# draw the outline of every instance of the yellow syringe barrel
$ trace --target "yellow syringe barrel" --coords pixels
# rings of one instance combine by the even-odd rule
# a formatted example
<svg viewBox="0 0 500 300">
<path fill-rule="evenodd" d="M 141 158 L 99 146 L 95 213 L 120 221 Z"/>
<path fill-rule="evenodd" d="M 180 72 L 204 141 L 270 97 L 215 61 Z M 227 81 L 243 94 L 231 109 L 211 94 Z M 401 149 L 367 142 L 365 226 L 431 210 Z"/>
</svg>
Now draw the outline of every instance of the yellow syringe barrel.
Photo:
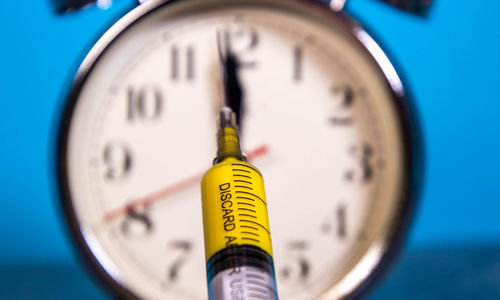
<svg viewBox="0 0 500 300">
<path fill-rule="evenodd" d="M 215 165 L 205 173 L 201 183 L 205 245 L 205 253 L 207 262 L 215 253 L 232 246 L 238 246 L 249 245 L 258 247 L 272 257 L 272 249 L 266 199 L 263 178 L 259 171 L 252 165 L 246 162 L 230 156 Z"/>
<path fill-rule="evenodd" d="M 220 113 L 220 125 L 217 136 L 218 144 L 214 166 L 207 171 L 202 179 L 201 185 L 207 278 L 209 300 L 249 299 L 255 296 L 255 292 L 259 291 L 259 298 L 274 300 L 278 299 L 272 250 L 266 199 L 263 178 L 257 168 L 247 162 L 241 151 L 235 115 L 229 106 L 223 106 Z M 234 282 L 238 282 L 236 291 Z M 254 279 L 256 273 L 259 280 Z"/>
</svg>

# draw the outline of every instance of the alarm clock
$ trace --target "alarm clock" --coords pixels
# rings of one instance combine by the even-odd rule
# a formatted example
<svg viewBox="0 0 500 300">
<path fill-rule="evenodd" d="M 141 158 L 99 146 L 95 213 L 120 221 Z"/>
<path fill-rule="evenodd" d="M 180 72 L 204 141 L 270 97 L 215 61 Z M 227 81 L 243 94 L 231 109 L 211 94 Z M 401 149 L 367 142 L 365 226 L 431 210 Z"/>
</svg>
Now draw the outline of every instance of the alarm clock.
<svg viewBox="0 0 500 300">
<path fill-rule="evenodd" d="M 362 27 L 342 10 L 344 1 L 285 0 L 149 0 L 125 15 L 102 36 L 81 64 L 70 91 L 60 131 L 58 170 L 64 215 L 80 254 L 97 276 L 116 296 L 126 298 L 199 300 L 207 298 L 200 188 L 200 179 L 215 155 L 216 127 L 221 91 L 216 35 L 225 35 L 232 53 L 237 57 L 239 81 L 241 85 L 240 133 L 242 146 L 248 158 L 262 173 L 265 181 L 278 292 L 281 299 L 350 299 L 359 297 L 377 279 L 393 258 L 403 239 L 417 194 L 420 164 L 416 122 L 402 82 L 386 54 Z"/>
</svg>

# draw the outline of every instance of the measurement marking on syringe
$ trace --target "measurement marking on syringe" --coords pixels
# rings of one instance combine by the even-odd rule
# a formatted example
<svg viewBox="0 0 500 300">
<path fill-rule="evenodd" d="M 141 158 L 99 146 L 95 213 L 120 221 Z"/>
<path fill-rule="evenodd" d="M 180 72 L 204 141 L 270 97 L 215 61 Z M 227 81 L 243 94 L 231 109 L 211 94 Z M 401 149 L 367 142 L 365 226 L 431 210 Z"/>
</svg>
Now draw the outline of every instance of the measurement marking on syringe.
<svg viewBox="0 0 500 300">
<path fill-rule="evenodd" d="M 255 205 L 250 203 L 242 202 L 236 202 L 237 204 L 242 205 L 246 205 L 250 206 L 255 207 Z"/>
<path fill-rule="evenodd" d="M 252 201 L 255 201 L 255 199 L 253 199 L 246 197 L 240 196 L 236 196 L 237 199 L 244 199 Z"/>
<path fill-rule="evenodd" d="M 267 295 L 267 290 L 257 287 L 248 287 L 248 290 L 253 291 L 259 292 Z"/>
<path fill-rule="evenodd" d="M 249 176 L 240 174 L 233 174 L 233 176 L 242 177 L 251 179 L 253 177 Z M 235 169 L 232 170 L 235 171 Z"/>
<path fill-rule="evenodd" d="M 258 196 L 252 193 L 243 191 L 235 191 L 235 193 L 241 193 L 251 195 L 255 197 L 261 201 L 267 206 L 266 202 Z"/>
<path fill-rule="evenodd" d="M 256 274 L 247 274 L 247 277 L 257 279 L 259 279 L 263 281 L 265 280 L 264 276 L 263 276 Z"/>
<path fill-rule="evenodd" d="M 235 185 L 236 188 L 244 188 L 252 190 L 254 189 L 251 187 L 240 185 Z"/>
<path fill-rule="evenodd" d="M 259 243 L 261 242 L 257 239 L 246 237 L 241 237 L 242 240 L 247 240 Z"/>
<path fill-rule="evenodd" d="M 249 284 L 253 284 L 259 286 L 264 287 L 266 288 L 274 294 L 275 292 L 275 290 L 271 287 L 265 284 L 264 284 L 261 282 L 251 280 L 247 280 L 248 285 Z"/>
<path fill-rule="evenodd" d="M 261 236 L 257 233 L 246 231 L 241 231 L 242 234 L 248 234 L 257 236 Z"/>
<path fill-rule="evenodd" d="M 248 228 L 253 229 L 257 231 L 258 231 L 258 228 L 252 226 L 246 225 L 240 225 L 241 228 Z"/>
<path fill-rule="evenodd" d="M 234 180 L 234 182 L 239 182 L 246 183 L 251 185 L 252 183 L 253 182 L 242 180 Z"/>
<path fill-rule="evenodd" d="M 255 224 L 259 226 L 265 230 L 266 230 L 266 231 L 269 235 L 270 233 L 269 229 L 268 229 L 262 225 L 256 222 L 251 220 L 241 219 L 240 222 L 247 222 Z M 242 224 L 241 228 L 243 226 Z"/>
<path fill-rule="evenodd" d="M 252 173 L 250 171 L 241 169 L 231 169 L 234 171 L 239 171 L 248 173 Z M 234 175 L 236 175 L 235 173 Z"/>
<path fill-rule="evenodd" d="M 241 216 L 253 218 L 257 219 L 257 217 L 253 215 L 245 214 L 238 214 L 241 218 Z"/>
<path fill-rule="evenodd" d="M 259 174 L 261 174 L 260 171 L 253 167 L 249 165 L 245 164 L 236 163 L 232 163 L 233 167 L 234 165 L 241 166 L 242 166 L 253 170 Z"/>
<path fill-rule="evenodd" d="M 236 209 L 240 210 L 249 211 L 256 213 L 256 211 L 252 209 L 239 207 Z"/>
</svg>

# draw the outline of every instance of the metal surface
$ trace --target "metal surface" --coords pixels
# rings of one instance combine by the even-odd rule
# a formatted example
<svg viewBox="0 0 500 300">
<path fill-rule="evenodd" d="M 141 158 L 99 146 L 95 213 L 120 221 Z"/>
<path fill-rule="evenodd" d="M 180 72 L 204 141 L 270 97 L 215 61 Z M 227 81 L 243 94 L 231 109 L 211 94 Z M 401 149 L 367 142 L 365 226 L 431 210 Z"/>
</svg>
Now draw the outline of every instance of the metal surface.
<svg viewBox="0 0 500 300">
<path fill-rule="evenodd" d="M 400 80 L 395 70 L 382 50 L 368 34 L 355 21 L 345 14 L 332 11 L 328 3 L 318 0 L 277 0 L 259 1 L 245 0 L 241 1 L 227 0 L 220 0 L 219 3 L 229 5 L 255 4 L 272 5 L 286 11 L 291 9 L 288 5 L 292 4 L 300 6 L 308 10 L 310 14 L 327 19 L 332 25 L 342 29 L 353 37 L 359 44 L 361 51 L 370 58 L 380 71 L 380 76 L 386 80 L 387 88 L 391 93 L 393 106 L 398 113 L 398 124 L 401 131 L 404 161 L 403 170 L 404 177 L 401 189 L 401 197 L 395 219 L 391 221 L 392 229 L 375 237 L 376 242 L 370 246 L 365 255 L 348 275 L 326 293 L 324 299 L 357 299 L 374 283 L 387 268 L 400 248 L 414 206 L 414 202 L 419 186 L 421 165 L 418 133 L 416 129 L 416 120 L 412 113 Z M 179 5 L 189 2 L 193 4 L 193 0 L 150 0 L 139 6 L 129 13 L 114 25 L 96 44 L 87 56 L 80 67 L 75 78 L 64 114 L 59 139 L 59 160 L 57 166 L 59 177 L 61 199 L 66 220 L 80 252 L 97 275 L 114 293 L 122 297 L 131 298 L 137 297 L 125 286 L 121 285 L 119 280 L 113 276 L 113 272 L 101 264 L 93 249 L 85 242 L 89 238 L 80 226 L 72 202 L 68 182 L 67 159 L 67 140 L 73 112 L 81 90 L 99 59 L 128 28 L 160 9 L 165 9 L 174 4 Z"/>
<path fill-rule="evenodd" d="M 423 16 L 425 16 L 428 12 L 433 0 L 382 0 L 390 5 L 394 6 L 407 12 Z"/>
<path fill-rule="evenodd" d="M 96 5 L 102 8 L 107 8 L 112 4 L 112 0 L 52 0 L 55 6 L 57 11 L 61 13 L 70 12 L 81 9 L 91 6 Z M 381 0 L 391 5 L 411 13 L 419 15 L 426 15 L 433 0 Z M 343 10 L 347 0 L 330 0 L 330 5 L 331 9 L 338 12 Z M 136 0 L 139 5 L 147 2 L 151 0 Z"/>
<path fill-rule="evenodd" d="M 331 9 L 337 12 L 342 11 L 344 7 L 347 1 L 348 0 L 331 0 L 330 3 L 330 5 Z"/>
<path fill-rule="evenodd" d="M 52 0 L 57 12 L 62 13 L 72 12 L 78 10 L 96 5 L 99 7 L 104 9 L 109 7 L 112 3 L 112 0 Z"/>
</svg>

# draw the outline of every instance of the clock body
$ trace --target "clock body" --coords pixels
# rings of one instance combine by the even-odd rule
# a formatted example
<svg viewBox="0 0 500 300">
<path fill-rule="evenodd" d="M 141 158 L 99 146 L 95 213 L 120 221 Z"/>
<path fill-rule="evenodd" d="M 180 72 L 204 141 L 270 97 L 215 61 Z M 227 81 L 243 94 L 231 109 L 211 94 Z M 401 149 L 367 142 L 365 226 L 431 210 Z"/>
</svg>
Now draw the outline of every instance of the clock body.
<svg viewBox="0 0 500 300">
<path fill-rule="evenodd" d="M 79 250 L 96 274 L 119 296 L 149 299 L 207 299 L 200 189 L 201 175 L 209 168 L 216 151 L 216 123 L 221 96 L 216 34 L 222 32 L 229 37 L 230 45 L 240 64 L 239 77 L 243 87 L 242 119 L 240 128 L 243 148 L 251 162 L 260 169 L 265 179 L 279 296 L 284 299 L 342 299 L 358 296 L 383 271 L 397 249 L 407 226 L 416 193 L 416 142 L 414 125 L 401 81 L 390 62 L 375 41 L 354 21 L 342 12 L 333 12 L 324 2 L 297 0 L 195 0 L 161 1 L 150 0 L 121 19 L 101 38 L 83 62 L 75 78 L 61 129 L 59 171 L 64 212 Z"/>
</svg>

